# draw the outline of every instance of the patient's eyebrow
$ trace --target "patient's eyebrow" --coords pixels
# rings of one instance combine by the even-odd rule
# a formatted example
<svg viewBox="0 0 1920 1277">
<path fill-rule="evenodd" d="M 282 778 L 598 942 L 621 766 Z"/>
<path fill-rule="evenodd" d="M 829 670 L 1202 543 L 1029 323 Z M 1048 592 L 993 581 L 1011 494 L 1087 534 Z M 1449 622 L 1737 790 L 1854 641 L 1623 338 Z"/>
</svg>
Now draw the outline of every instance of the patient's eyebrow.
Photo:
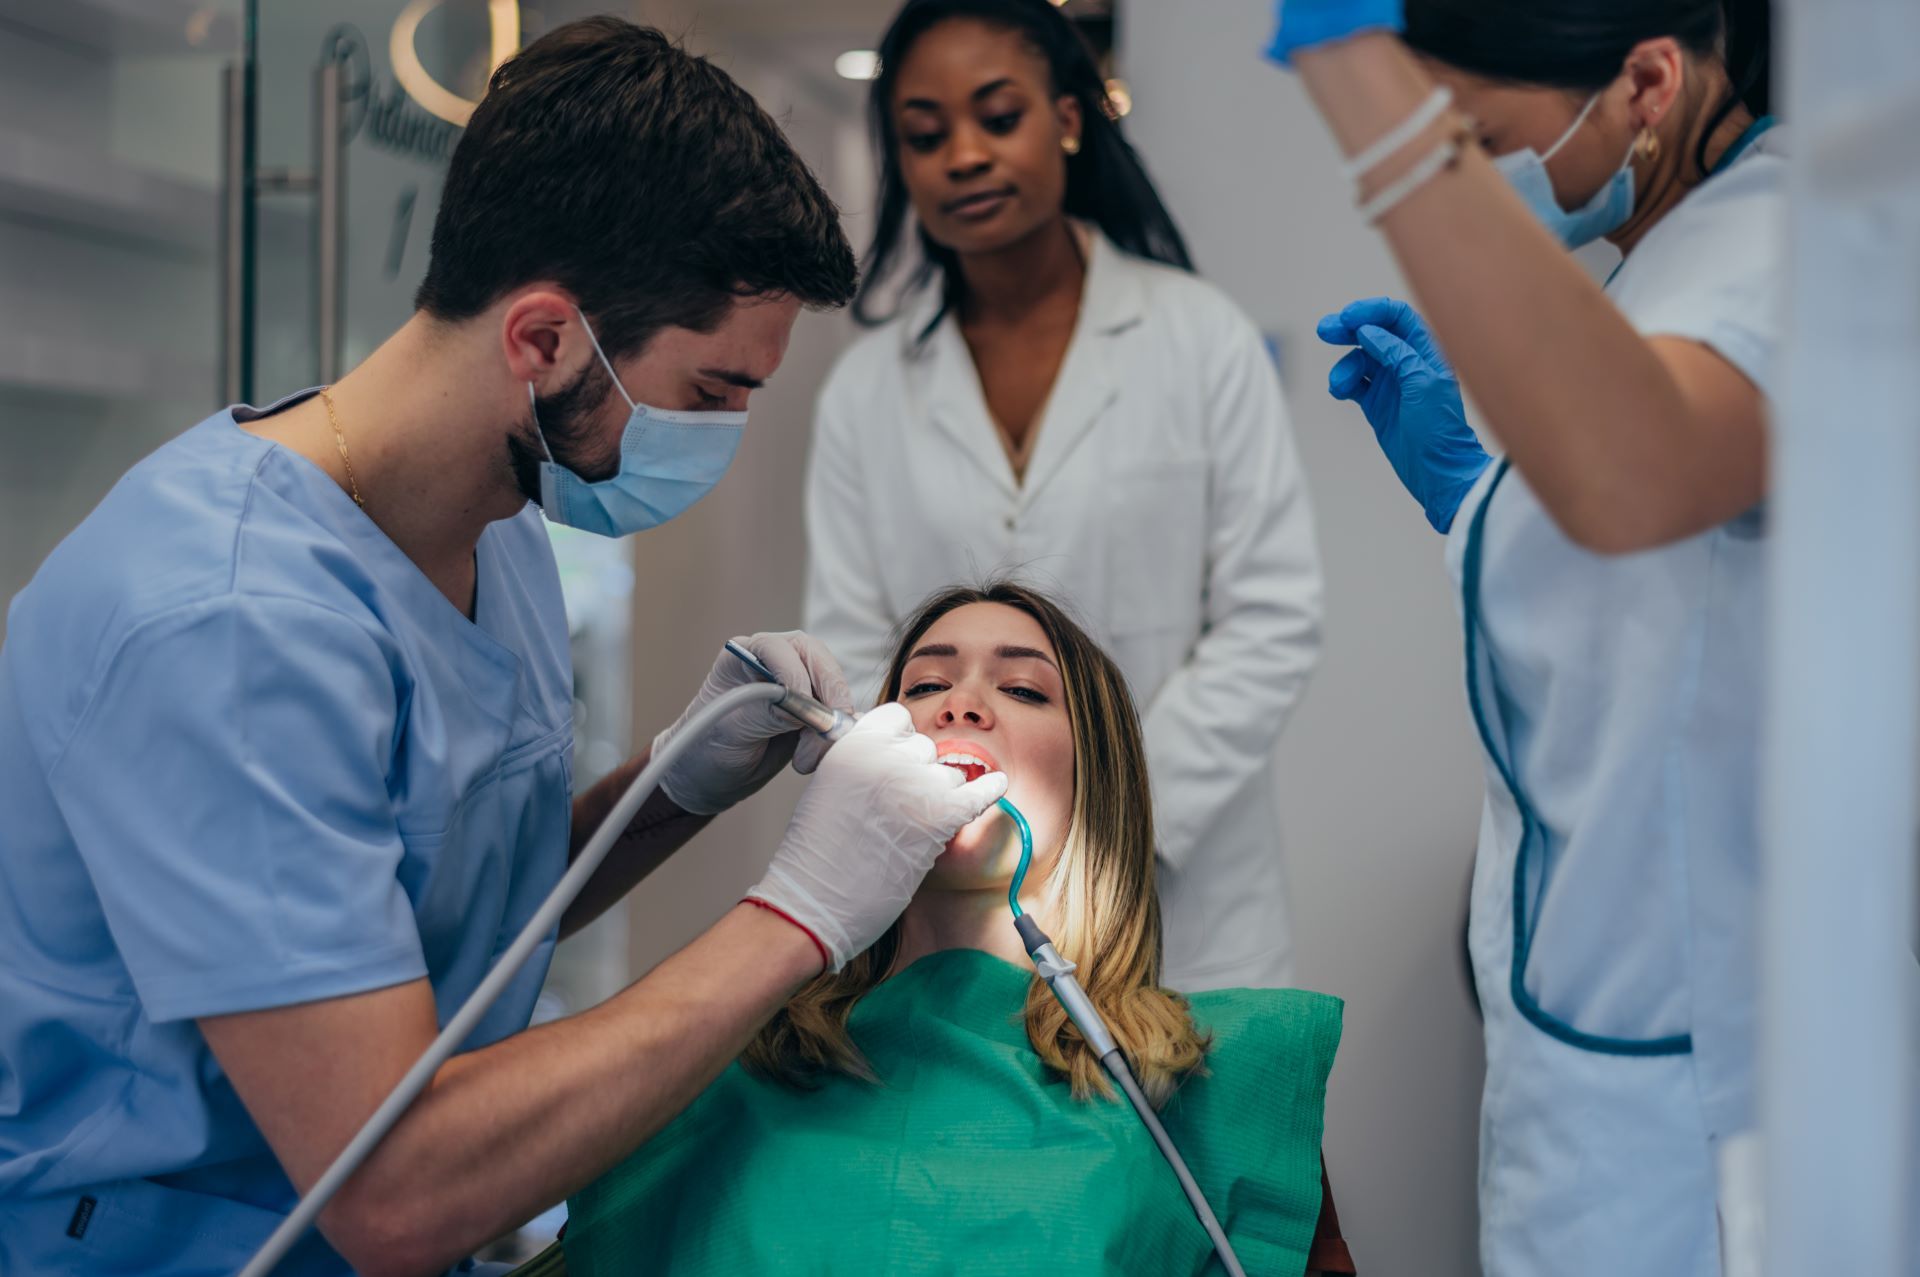
<svg viewBox="0 0 1920 1277">
<path fill-rule="evenodd" d="M 1043 651 L 1029 647 L 1013 645 L 1001 645 L 996 650 L 996 656 L 1002 659 L 1036 659 L 1055 667 L 1055 661 Z"/>
<path fill-rule="evenodd" d="M 1030 647 L 1018 645 L 1000 645 L 993 650 L 996 657 L 1004 660 L 1035 659 L 1057 668 L 1055 661 L 1044 651 Z M 959 655 L 958 647 L 949 643 L 930 643 L 916 648 L 907 658 L 909 662 L 925 657 L 934 658 L 953 658 Z"/>
</svg>

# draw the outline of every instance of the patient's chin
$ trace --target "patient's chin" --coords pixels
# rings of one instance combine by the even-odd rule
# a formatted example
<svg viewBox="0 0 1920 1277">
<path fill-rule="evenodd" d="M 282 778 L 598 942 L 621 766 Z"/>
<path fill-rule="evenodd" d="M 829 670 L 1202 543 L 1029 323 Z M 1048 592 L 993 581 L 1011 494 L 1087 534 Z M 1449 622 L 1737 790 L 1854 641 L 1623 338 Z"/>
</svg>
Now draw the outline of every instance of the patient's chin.
<svg viewBox="0 0 1920 1277">
<path fill-rule="evenodd" d="M 949 841 L 935 863 L 935 869 L 948 877 L 967 875 L 989 880 L 997 869 L 1002 877 L 1010 876 L 1013 865 L 1005 864 L 1000 845 L 1002 840 L 994 836 L 993 830 L 980 830 L 978 822 L 965 827 Z"/>
<path fill-rule="evenodd" d="M 1008 882 L 1018 865 L 1019 845 L 1017 837 L 1010 837 L 1006 821 L 991 812 L 965 826 L 949 841 L 933 867 L 932 873 L 945 885 L 986 885 Z"/>
</svg>

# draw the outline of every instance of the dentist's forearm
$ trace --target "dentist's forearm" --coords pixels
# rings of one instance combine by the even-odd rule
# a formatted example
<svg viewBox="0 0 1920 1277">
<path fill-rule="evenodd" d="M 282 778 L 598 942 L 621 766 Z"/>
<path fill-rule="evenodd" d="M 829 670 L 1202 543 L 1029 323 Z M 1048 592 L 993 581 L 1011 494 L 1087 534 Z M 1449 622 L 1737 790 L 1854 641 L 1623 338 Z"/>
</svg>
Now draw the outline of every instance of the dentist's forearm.
<svg viewBox="0 0 1920 1277">
<path fill-rule="evenodd" d="M 710 823 L 712 817 L 686 813 L 675 804 L 658 789 L 648 799 L 561 920 L 562 937 L 573 934 L 619 902 L 635 886 Z M 574 798 L 569 858 L 577 855 L 651 758 L 651 745 Z"/>
<path fill-rule="evenodd" d="M 610 1169 L 675 1117 L 741 1052 L 766 1020 L 821 968 L 817 951 L 805 933 L 767 911 L 743 905 L 626 991 L 589 1012 L 531 1030 L 449 1062 L 329 1212 L 351 1219 L 358 1266 L 374 1258 L 383 1272 L 436 1272 L 558 1202 Z"/>
</svg>

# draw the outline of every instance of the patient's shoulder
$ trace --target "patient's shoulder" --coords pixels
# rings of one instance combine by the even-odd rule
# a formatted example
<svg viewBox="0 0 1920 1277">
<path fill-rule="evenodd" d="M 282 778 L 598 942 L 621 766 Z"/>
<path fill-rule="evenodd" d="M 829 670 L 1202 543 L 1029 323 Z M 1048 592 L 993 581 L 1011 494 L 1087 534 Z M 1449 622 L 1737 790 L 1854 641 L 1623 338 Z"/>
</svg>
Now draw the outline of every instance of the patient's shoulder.
<svg viewBox="0 0 1920 1277">
<path fill-rule="evenodd" d="M 1277 1087 L 1291 1102 L 1280 1107 L 1318 1112 L 1341 1037 L 1343 1001 L 1330 995 L 1297 989 L 1228 989 L 1191 995 L 1189 999 L 1195 1021 L 1212 1038 L 1204 1085 L 1191 1088 L 1210 1105 L 1239 1106 L 1255 1091 L 1265 1094 L 1261 1107 L 1270 1107 Z"/>
<path fill-rule="evenodd" d="M 1214 1033 L 1217 1041 L 1248 1039 L 1267 1041 L 1283 1040 L 1335 1049 L 1339 1041 L 1344 1004 L 1341 998 L 1309 990 L 1233 988 L 1190 994 L 1187 998 L 1197 1022 Z"/>
</svg>

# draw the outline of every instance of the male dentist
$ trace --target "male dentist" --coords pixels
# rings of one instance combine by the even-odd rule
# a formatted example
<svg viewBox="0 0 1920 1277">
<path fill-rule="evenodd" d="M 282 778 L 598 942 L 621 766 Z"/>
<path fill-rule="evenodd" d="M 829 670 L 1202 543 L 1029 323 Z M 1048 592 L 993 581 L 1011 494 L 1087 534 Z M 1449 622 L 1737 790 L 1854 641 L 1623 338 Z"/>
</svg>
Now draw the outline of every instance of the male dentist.
<svg viewBox="0 0 1920 1277">
<path fill-rule="evenodd" d="M 775 371 L 800 308 L 843 305 L 856 272 L 833 205 L 768 116 L 727 75 L 647 29 L 606 17 L 559 27 L 500 68 L 451 161 L 415 315 L 345 379 L 264 408 L 232 407 L 193 427 L 132 469 L 13 602 L 0 663 L 0 1272 L 206 1274 L 240 1269 L 479 982 L 649 755 L 581 794 L 571 785 L 571 678 L 561 592 L 541 518 L 619 537 L 675 517 L 720 479 L 741 436 L 749 394 Z M 864 948 L 893 920 L 948 838 L 1000 796 L 1004 776 L 964 784 L 894 707 L 868 715 L 829 755 L 764 704 L 735 713 L 668 775 L 559 930 L 600 913 L 704 824 L 793 762 L 815 773 L 765 879 L 691 945 L 598 1009 L 528 1031 L 552 937 L 278 1271 L 305 1274 L 441 1272 L 609 1168 L 687 1104 L 801 984 Z M 804 635 L 757 635 L 750 646 L 788 685 L 847 708 L 847 688 L 830 655 Z M 724 656 L 694 702 L 702 705 L 745 676 Z"/>
</svg>

